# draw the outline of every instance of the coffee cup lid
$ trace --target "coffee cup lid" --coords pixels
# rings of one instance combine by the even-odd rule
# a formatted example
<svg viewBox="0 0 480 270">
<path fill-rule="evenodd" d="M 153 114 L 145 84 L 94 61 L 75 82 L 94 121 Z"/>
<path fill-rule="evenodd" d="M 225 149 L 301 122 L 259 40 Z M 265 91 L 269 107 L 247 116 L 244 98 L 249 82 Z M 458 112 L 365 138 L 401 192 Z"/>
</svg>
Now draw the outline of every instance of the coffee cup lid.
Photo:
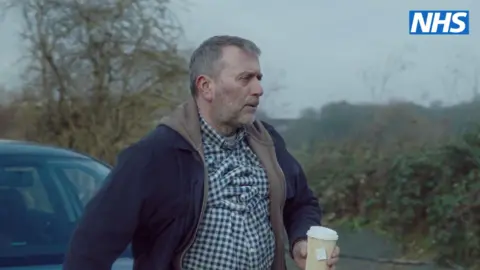
<svg viewBox="0 0 480 270">
<path fill-rule="evenodd" d="M 334 241 L 338 240 L 338 236 L 337 232 L 329 228 L 321 226 L 313 226 L 307 231 L 307 236 L 321 240 L 329 240 Z"/>
</svg>

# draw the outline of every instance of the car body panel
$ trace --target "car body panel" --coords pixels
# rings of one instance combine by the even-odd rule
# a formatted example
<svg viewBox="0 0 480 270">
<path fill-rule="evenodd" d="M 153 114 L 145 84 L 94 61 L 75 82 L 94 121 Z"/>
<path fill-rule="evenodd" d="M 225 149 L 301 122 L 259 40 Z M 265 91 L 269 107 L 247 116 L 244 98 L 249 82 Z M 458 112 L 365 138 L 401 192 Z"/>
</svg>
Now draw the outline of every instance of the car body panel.
<svg viewBox="0 0 480 270">
<path fill-rule="evenodd" d="M 28 155 L 44 155 L 60 157 L 92 158 L 81 153 L 78 153 L 72 150 L 57 147 L 38 144 L 37 143 L 17 141 L 7 140 L 0 140 L 0 155 L 7 155 L 12 154 L 19 155 L 23 154 Z"/>
<path fill-rule="evenodd" d="M 68 164 L 66 168 L 72 164 L 85 161 L 100 165 L 107 174 L 111 166 L 101 161 L 87 155 L 63 148 L 43 145 L 29 142 L 2 140 L 0 138 L 0 167 L 18 163 L 21 166 L 31 166 L 29 164 L 35 164 L 35 160 L 41 160 L 50 159 Z M 0 270 L 58 270 L 62 269 L 62 264 L 39 264 L 37 265 L 25 263 L 25 265 L 11 266 L 13 264 L 4 264 L 9 266 L 0 266 Z M 112 270 L 129 270 L 133 269 L 133 260 L 126 254 L 130 254 L 128 249 L 113 265 Z M 73 197 L 66 197 L 64 203 L 69 204 L 74 204 L 79 193 L 75 193 Z M 81 205 L 75 215 L 77 220 L 81 214 L 83 207 Z M 102 179 L 100 182 L 104 182 L 103 175 L 97 179 Z M 62 259 L 57 259 L 52 262 L 58 263 Z M 8 183 L 4 188 L 10 187 Z M 11 178 L 4 178 L 9 181 Z M 33 257 L 38 254 L 32 254 Z M 0 253 L 0 259 L 2 257 Z"/>
<path fill-rule="evenodd" d="M 48 265 L 38 266 L 34 265 L 33 266 L 29 266 L 7 267 L 0 267 L 0 269 L 5 270 L 62 270 L 62 265 Z M 119 258 L 114 264 L 112 268 L 112 270 L 132 270 L 133 268 L 133 260 L 128 258 Z"/>
</svg>

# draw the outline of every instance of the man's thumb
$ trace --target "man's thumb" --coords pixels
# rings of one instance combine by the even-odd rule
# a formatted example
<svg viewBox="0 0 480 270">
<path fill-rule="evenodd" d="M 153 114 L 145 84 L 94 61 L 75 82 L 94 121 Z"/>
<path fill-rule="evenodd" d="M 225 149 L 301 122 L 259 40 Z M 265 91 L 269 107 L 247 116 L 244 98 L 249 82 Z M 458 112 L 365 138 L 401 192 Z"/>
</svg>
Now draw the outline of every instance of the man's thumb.
<svg viewBox="0 0 480 270">
<path fill-rule="evenodd" d="M 307 244 L 305 241 L 303 244 L 302 242 L 300 249 L 300 253 L 302 257 L 306 257 L 308 252 L 307 245 Z"/>
<path fill-rule="evenodd" d="M 294 255 L 298 256 L 301 258 L 306 258 L 308 252 L 307 245 L 306 241 L 302 240 L 302 241 L 297 242 L 294 247 Z"/>
</svg>

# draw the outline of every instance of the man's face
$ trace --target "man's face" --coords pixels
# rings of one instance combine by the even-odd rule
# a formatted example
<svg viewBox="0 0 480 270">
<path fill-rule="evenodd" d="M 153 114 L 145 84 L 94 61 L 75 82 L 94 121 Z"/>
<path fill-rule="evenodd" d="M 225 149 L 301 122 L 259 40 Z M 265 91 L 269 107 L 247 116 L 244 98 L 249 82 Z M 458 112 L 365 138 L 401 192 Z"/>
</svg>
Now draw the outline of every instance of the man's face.
<svg viewBox="0 0 480 270">
<path fill-rule="evenodd" d="M 221 123 L 236 126 L 251 124 L 255 119 L 255 115 L 260 99 L 263 94 L 263 90 L 260 82 L 262 75 L 260 69 L 259 61 L 257 56 L 244 51 L 236 47 L 224 47 L 222 59 L 219 64 L 219 71 L 212 83 L 211 113 L 214 118 Z"/>
</svg>

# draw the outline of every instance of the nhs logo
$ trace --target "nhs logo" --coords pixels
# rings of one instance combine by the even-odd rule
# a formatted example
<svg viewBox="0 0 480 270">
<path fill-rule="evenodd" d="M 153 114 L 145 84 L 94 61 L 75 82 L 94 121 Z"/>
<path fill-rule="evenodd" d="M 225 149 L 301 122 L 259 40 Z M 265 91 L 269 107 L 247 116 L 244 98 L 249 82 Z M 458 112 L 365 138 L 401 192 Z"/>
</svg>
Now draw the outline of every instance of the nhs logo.
<svg viewBox="0 0 480 270">
<path fill-rule="evenodd" d="M 465 10 L 411 10 L 409 13 L 409 31 L 411 35 L 469 35 L 469 11 Z"/>
</svg>

